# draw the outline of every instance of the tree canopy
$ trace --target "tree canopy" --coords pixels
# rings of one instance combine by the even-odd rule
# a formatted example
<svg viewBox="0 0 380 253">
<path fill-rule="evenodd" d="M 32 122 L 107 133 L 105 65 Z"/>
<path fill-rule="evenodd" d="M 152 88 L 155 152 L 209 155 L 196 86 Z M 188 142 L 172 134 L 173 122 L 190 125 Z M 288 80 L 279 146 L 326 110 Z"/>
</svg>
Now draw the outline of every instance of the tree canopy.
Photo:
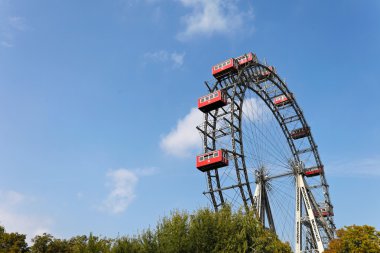
<svg viewBox="0 0 380 253">
<path fill-rule="evenodd" d="M 274 233 L 262 227 L 259 221 L 254 218 L 253 212 L 246 213 L 241 211 L 233 212 L 230 207 L 226 206 L 218 212 L 214 212 L 208 209 L 201 209 L 192 214 L 187 212 L 175 211 L 170 216 L 162 218 L 154 229 L 148 229 L 137 235 L 129 237 L 127 236 L 114 239 L 103 237 L 98 237 L 91 234 L 88 236 L 78 236 L 67 239 L 58 239 L 49 234 L 38 235 L 32 239 L 33 246 L 28 247 L 25 236 L 17 233 L 6 233 L 4 228 L 0 226 L 0 253 L 114 253 L 174 253 L 235 252 L 286 253 L 291 251 L 289 244 L 281 242 Z"/>
<path fill-rule="evenodd" d="M 345 226 L 344 228 L 337 230 L 337 238 L 332 240 L 329 245 L 329 248 L 324 252 L 327 253 L 376 253 L 380 252 L 380 232 L 375 229 L 374 227 L 366 225 L 361 226 L 353 225 L 351 226 Z"/>
<path fill-rule="evenodd" d="M 125 236 L 114 239 L 89 235 L 76 236 L 69 239 L 58 239 L 49 234 L 35 236 L 32 240 L 32 245 L 28 246 L 25 235 L 17 233 L 7 233 L 4 228 L 0 225 L 0 253 L 202 253 L 237 252 L 284 253 L 291 252 L 290 244 L 281 242 L 275 234 L 262 226 L 255 216 L 253 212 L 233 211 L 228 205 L 218 212 L 214 212 L 208 209 L 200 209 L 191 214 L 184 211 L 175 211 L 160 220 L 154 229 L 148 229 L 135 236 Z M 380 232 L 373 227 L 367 225 L 361 226 L 353 225 L 337 230 L 337 238 L 331 241 L 324 253 L 375 253 L 380 252 Z"/>
<path fill-rule="evenodd" d="M 6 233 L 5 229 L 4 228 L 0 226 L 0 253 L 24 253 L 29 252 L 28 246 L 26 242 L 26 236 L 21 234 L 15 233 Z"/>
</svg>

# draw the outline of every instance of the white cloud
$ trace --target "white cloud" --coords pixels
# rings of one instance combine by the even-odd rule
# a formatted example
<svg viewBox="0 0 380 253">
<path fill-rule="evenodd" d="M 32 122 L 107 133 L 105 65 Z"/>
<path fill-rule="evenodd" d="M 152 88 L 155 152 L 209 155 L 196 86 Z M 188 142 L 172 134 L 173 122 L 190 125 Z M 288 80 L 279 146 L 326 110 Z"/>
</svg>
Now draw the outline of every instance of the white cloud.
<svg viewBox="0 0 380 253">
<path fill-rule="evenodd" d="M 114 214 L 123 213 L 135 199 L 136 197 L 135 189 L 139 181 L 139 178 L 143 176 L 149 176 L 157 173 L 157 168 L 149 168 L 133 170 L 123 169 L 113 170 L 109 171 L 106 175 L 107 179 L 107 185 L 110 191 L 107 197 L 104 201 L 100 209 L 108 212 Z"/>
<path fill-rule="evenodd" d="M 158 50 L 160 51 L 145 53 L 144 58 L 150 61 L 158 63 L 163 63 L 168 64 L 173 68 L 178 68 L 182 66 L 184 62 L 185 53 L 169 52 L 165 50 Z"/>
<path fill-rule="evenodd" d="M 138 182 L 138 178 L 136 174 L 130 170 L 124 169 L 117 169 L 119 170 L 114 170 L 107 173 L 107 177 L 108 181 L 107 183 L 111 190 L 104 202 L 104 207 L 108 212 L 116 214 L 119 213 L 124 212 L 135 198 L 136 197 L 135 192 L 135 188 Z"/>
<path fill-rule="evenodd" d="M 84 193 L 82 192 L 77 192 L 76 195 L 77 199 L 80 199 L 78 200 L 83 199 L 84 195 Z"/>
<path fill-rule="evenodd" d="M 195 127 L 202 123 L 203 118 L 203 114 L 196 108 L 192 108 L 190 112 L 184 118 L 179 120 L 176 127 L 161 139 L 160 147 L 167 153 L 179 157 L 185 157 L 190 155 L 193 150 L 200 149 L 201 145 L 201 139 Z"/>
<path fill-rule="evenodd" d="M 6 203 L 9 205 L 16 205 L 22 203 L 26 198 L 24 195 L 18 192 L 14 191 L 1 191 L 0 194 L 0 198 L 2 199 L 2 203 Z"/>
<path fill-rule="evenodd" d="M 31 214 L 28 207 L 34 202 L 34 199 L 30 197 L 15 191 L 0 191 L 0 224 L 5 227 L 6 231 L 11 232 L 17 232 L 22 234 L 26 234 L 29 243 L 34 236 L 47 232 L 46 233 L 50 232 L 50 228 L 53 222 L 51 218 Z"/>
<path fill-rule="evenodd" d="M 150 176 L 155 174 L 158 173 L 158 168 L 154 167 L 149 167 L 151 168 L 136 169 L 135 171 L 136 175 L 141 176 Z"/>
<path fill-rule="evenodd" d="M 1 44 L 2 46 L 10 48 L 13 47 L 13 43 L 12 45 L 9 41 L 3 40 L 5 41 L 1 41 Z"/>
<path fill-rule="evenodd" d="M 14 38 L 17 33 L 17 32 L 21 32 L 27 30 L 27 26 L 24 18 L 19 16 L 14 16 L 10 11 L 10 1 L 8 0 L 0 0 L 0 45 L 4 47 L 10 48 L 14 46 L 13 45 Z"/>
<path fill-rule="evenodd" d="M 196 127 L 203 123 L 203 113 L 196 108 L 192 108 L 189 113 L 178 121 L 176 127 L 172 129 L 169 133 L 163 136 L 160 143 L 161 148 L 168 154 L 178 157 L 188 157 L 195 151 L 200 151 L 202 142 L 200 135 Z M 243 118 L 250 120 L 258 120 L 263 123 L 267 122 L 270 118 L 272 114 L 264 102 L 257 98 L 250 98 L 245 100 L 243 106 Z M 217 127 L 222 127 L 219 121 Z"/>
<path fill-rule="evenodd" d="M 20 31 L 23 31 L 27 29 L 26 23 L 24 18 L 22 17 L 14 16 L 9 18 L 9 25 L 13 28 Z"/>
<path fill-rule="evenodd" d="M 326 168 L 326 172 L 334 175 L 335 176 L 350 177 L 354 176 L 371 177 L 380 177 L 380 156 L 369 157 L 360 159 L 352 160 L 347 160 L 335 161 L 327 164 Z"/>
<path fill-rule="evenodd" d="M 245 11 L 240 11 L 237 6 L 237 1 L 233 0 L 180 0 L 183 6 L 193 9 L 192 12 L 182 18 L 183 23 L 185 23 L 186 27 L 184 31 L 180 32 L 177 36 L 179 40 L 186 40 L 198 35 L 205 35 L 210 36 L 214 34 L 227 34 L 242 28 L 244 20 L 252 19 L 253 15 L 251 10 Z"/>
<path fill-rule="evenodd" d="M 266 105 L 261 99 L 254 97 L 246 99 L 245 99 L 243 103 L 243 117 L 251 121 L 255 121 L 266 122 L 268 119 L 272 114 L 268 107 Z"/>
<path fill-rule="evenodd" d="M 173 61 L 175 66 L 181 66 L 183 65 L 185 53 L 171 53 L 170 57 L 172 61 Z"/>
</svg>

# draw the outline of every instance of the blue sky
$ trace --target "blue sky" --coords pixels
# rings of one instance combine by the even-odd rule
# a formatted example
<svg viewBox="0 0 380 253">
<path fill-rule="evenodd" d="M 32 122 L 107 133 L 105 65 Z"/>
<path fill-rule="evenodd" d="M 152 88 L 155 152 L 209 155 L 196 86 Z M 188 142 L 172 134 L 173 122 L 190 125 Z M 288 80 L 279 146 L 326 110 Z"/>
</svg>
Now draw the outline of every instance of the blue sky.
<svg viewBox="0 0 380 253">
<path fill-rule="evenodd" d="M 274 66 L 296 96 L 310 125 L 326 170 L 337 225 L 368 224 L 380 228 L 380 202 L 378 196 L 380 188 L 380 126 L 379 111 L 380 1 L 301 1 L 185 0 L 45 1 L 0 0 L 0 222 L 7 230 L 25 233 L 30 237 L 41 232 L 49 232 L 59 237 L 67 237 L 92 232 L 106 236 L 131 235 L 156 224 L 157 220 L 174 209 L 193 210 L 210 204 L 201 193 L 206 187 L 204 175 L 195 169 L 193 156 L 200 151 L 200 138 L 194 127 L 201 119 L 195 107 L 197 98 L 206 93 L 203 81 L 212 79 L 210 71 L 212 64 L 251 51 Z"/>
</svg>

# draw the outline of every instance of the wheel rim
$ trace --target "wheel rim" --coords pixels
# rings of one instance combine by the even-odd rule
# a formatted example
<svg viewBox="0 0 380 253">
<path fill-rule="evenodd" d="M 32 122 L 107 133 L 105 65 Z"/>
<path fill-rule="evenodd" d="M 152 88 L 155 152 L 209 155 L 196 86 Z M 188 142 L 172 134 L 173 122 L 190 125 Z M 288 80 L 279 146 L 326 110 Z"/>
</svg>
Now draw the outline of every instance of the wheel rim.
<svg viewBox="0 0 380 253">
<path fill-rule="evenodd" d="M 265 190 L 266 196 L 259 198 L 268 198 L 269 207 L 264 208 L 267 215 L 259 216 L 263 224 L 276 231 L 281 240 L 290 242 L 294 249 L 295 211 L 295 181 L 296 175 L 293 164 L 300 164 L 306 168 L 322 166 L 316 145 L 311 134 L 306 138 L 294 141 L 291 137 L 291 131 L 301 127 L 308 127 L 302 111 L 294 98 L 286 107 L 280 109 L 273 104 L 273 97 L 285 94 L 291 94 L 284 82 L 265 65 L 257 63 L 251 63 L 240 69 L 238 73 L 231 74 L 219 80 L 212 85 L 206 83 L 210 92 L 222 89 L 226 92 L 229 98 L 229 105 L 204 114 L 204 123 L 198 128 L 202 134 L 204 153 L 221 148 L 226 149 L 229 153 L 230 162 L 229 166 L 206 172 L 208 190 L 204 192 L 210 199 L 216 210 L 225 203 L 229 203 L 235 208 L 245 207 L 243 208 L 257 207 L 256 187 L 260 183 Z M 323 172 L 317 177 L 309 178 L 303 177 L 308 186 L 313 202 L 318 203 L 322 202 L 331 205 L 327 183 Z M 320 217 L 318 228 L 326 243 L 330 240 L 334 232 L 335 226 L 332 217 Z M 308 245 L 310 229 L 303 225 L 302 241 L 305 249 L 314 247 L 312 243 Z M 259 74 L 265 71 L 270 71 L 271 75 L 267 78 L 259 79 Z"/>
</svg>

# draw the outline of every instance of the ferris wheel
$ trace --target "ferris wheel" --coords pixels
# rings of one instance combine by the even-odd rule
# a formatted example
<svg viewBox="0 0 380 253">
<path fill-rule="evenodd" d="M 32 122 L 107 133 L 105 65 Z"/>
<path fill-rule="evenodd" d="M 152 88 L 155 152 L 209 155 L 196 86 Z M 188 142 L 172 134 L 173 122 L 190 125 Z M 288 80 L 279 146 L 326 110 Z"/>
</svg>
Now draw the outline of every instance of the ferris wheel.
<svg viewBox="0 0 380 253">
<path fill-rule="evenodd" d="M 323 252 L 330 240 L 334 237 L 335 229 L 333 207 L 329 194 L 329 187 L 325 177 L 324 168 L 319 156 L 317 147 L 312 136 L 311 130 L 295 97 L 283 80 L 277 74 L 275 68 L 259 61 L 254 53 L 248 53 L 236 58 L 231 58 L 212 67 L 212 73 L 215 78 L 214 82 L 205 82 L 209 94 L 198 99 L 198 107 L 204 114 L 204 122 L 197 127 L 201 135 L 204 153 L 197 156 L 196 167 L 205 174 L 208 189 L 203 193 L 210 199 L 215 211 L 228 202 L 233 208 L 254 208 L 260 221 L 263 225 L 277 234 L 281 240 L 289 242 L 295 252 Z"/>
</svg>

